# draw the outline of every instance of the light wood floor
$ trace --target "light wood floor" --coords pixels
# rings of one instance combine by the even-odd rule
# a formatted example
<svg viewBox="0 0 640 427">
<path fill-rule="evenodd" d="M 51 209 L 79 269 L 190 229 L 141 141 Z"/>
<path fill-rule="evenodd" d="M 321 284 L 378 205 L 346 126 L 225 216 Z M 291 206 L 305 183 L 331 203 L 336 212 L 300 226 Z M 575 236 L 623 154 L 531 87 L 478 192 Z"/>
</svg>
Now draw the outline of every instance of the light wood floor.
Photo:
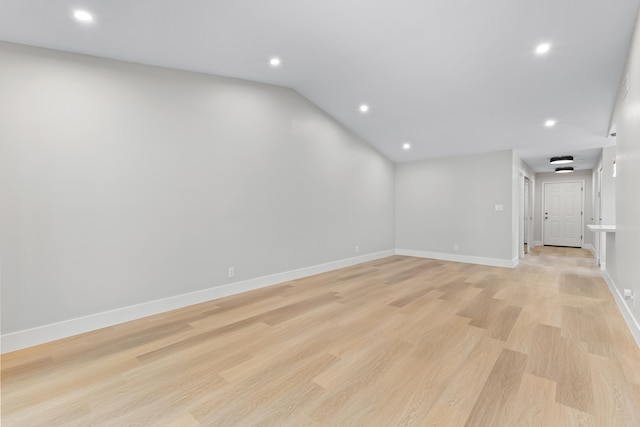
<svg viewBox="0 0 640 427">
<path fill-rule="evenodd" d="M 2 426 L 132 426 L 437 426 L 640 426 L 640 353 L 588 250 L 538 247 L 514 270 L 397 256 L 194 306 L 2 356 Z"/>
</svg>

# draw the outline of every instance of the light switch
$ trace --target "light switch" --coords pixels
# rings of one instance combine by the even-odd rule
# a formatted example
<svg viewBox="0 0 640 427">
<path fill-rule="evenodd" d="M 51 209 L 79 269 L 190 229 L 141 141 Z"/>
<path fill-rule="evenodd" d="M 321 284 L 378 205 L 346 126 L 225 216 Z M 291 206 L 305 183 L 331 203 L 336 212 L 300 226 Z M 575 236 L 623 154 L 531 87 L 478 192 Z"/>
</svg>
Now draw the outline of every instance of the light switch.
<svg viewBox="0 0 640 427">
<path fill-rule="evenodd" d="M 504 208 L 503 204 L 496 204 L 495 207 L 495 211 L 498 212 L 503 212 Z"/>
</svg>

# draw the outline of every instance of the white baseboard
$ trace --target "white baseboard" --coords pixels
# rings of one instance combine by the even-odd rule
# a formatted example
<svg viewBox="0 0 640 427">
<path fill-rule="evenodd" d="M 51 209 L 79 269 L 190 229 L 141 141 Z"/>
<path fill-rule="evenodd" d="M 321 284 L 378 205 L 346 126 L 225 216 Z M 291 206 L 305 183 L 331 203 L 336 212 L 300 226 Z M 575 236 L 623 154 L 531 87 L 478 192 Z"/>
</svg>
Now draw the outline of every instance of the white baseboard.
<svg viewBox="0 0 640 427">
<path fill-rule="evenodd" d="M 0 338 L 0 353 L 6 353 L 87 332 L 161 313 L 235 294 L 281 283 L 374 260 L 394 255 L 394 250 L 379 252 L 341 260 L 248 280 L 210 288 L 198 291 L 126 307 L 29 329 L 3 335 Z"/>
<path fill-rule="evenodd" d="M 535 247 L 539 246 L 543 246 L 543 242 L 541 241 L 533 241 L 532 244 L 532 248 Z"/>
<path fill-rule="evenodd" d="M 607 271 L 605 270 L 603 273 L 604 278 L 617 304 L 619 309 L 623 316 L 638 346 L 640 347 L 640 323 L 635 317 L 621 294 Z"/>
<path fill-rule="evenodd" d="M 593 253 L 595 253 L 595 250 L 592 244 L 586 243 L 588 244 L 583 244 L 582 247 L 583 249 L 587 249 L 591 251 Z"/>
<path fill-rule="evenodd" d="M 411 256 L 415 257 L 435 259 L 440 260 L 475 264 L 498 267 L 513 268 L 518 265 L 518 257 L 512 260 L 508 260 L 462 255 L 444 253 L 440 253 L 423 251 L 403 249 L 396 249 L 396 255 Z"/>
</svg>

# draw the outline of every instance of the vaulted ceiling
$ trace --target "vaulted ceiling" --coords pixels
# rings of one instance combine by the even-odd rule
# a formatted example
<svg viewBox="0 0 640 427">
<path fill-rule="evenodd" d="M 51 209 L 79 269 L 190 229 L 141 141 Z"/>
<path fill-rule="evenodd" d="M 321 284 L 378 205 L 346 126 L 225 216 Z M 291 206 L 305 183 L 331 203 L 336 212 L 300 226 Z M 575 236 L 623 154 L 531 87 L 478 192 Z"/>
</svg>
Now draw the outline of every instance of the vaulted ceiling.
<svg viewBox="0 0 640 427">
<path fill-rule="evenodd" d="M 0 40 L 141 63 L 263 82 L 293 88 L 393 160 L 406 161 L 514 148 L 537 172 L 550 171 L 549 156 L 571 154 L 578 158 L 577 169 L 591 168 L 600 148 L 613 142 L 608 137 L 615 98 L 621 79 L 640 0 L 445 0 L 268 0 L 108 0 L 1 0 L 0 5 Z M 72 16 L 77 9 L 92 13 L 93 22 L 80 22 Z M 550 45 L 547 53 L 537 55 L 536 48 L 543 43 Z M 276 68 L 269 64 L 274 56 L 282 61 Z M 359 110 L 361 103 L 370 106 L 365 114 Z M 553 127 L 544 126 L 548 119 L 557 121 Z M 408 141 L 412 147 L 407 151 L 401 147 Z"/>
</svg>

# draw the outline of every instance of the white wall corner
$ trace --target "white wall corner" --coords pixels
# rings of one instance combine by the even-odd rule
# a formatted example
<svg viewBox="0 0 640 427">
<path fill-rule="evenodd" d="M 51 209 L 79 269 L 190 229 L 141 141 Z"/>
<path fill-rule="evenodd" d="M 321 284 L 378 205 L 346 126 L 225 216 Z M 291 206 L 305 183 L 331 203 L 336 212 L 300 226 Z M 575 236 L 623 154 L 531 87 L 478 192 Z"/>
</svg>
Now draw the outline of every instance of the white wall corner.
<svg viewBox="0 0 640 427">
<path fill-rule="evenodd" d="M 95 314 L 7 334 L 0 336 L 0 353 L 6 353 L 76 335 L 165 312 L 264 287 L 278 284 L 334 270 L 359 264 L 394 255 L 395 250 L 387 250 L 290 271 L 210 288 L 193 292 Z"/>
<path fill-rule="evenodd" d="M 409 256 L 432 259 L 447 261 L 466 263 L 507 268 L 514 268 L 518 265 L 519 261 L 517 257 L 511 260 L 471 256 L 454 254 L 423 251 L 404 249 L 396 249 L 396 255 Z"/>
<path fill-rule="evenodd" d="M 588 243 L 584 244 L 582 246 L 583 249 L 587 249 L 590 250 L 595 256 L 595 249 L 592 244 Z"/>
<path fill-rule="evenodd" d="M 623 316 L 639 348 L 640 346 L 640 324 L 633 314 L 633 313 L 616 286 L 613 280 L 606 270 L 603 272 L 603 276 L 617 304 L 619 309 Z"/>
</svg>

